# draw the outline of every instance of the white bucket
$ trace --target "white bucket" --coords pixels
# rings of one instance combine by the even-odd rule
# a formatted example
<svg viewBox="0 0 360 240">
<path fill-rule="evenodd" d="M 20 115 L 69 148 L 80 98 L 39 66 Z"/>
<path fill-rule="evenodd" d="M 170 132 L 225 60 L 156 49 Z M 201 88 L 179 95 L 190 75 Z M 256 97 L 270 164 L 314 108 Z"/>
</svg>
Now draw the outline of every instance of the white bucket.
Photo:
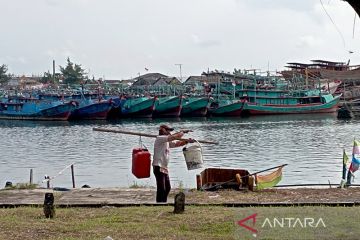
<svg viewBox="0 0 360 240">
<path fill-rule="evenodd" d="M 188 170 L 192 170 L 202 168 L 203 166 L 203 161 L 202 148 L 199 142 L 196 141 L 196 144 L 188 147 L 184 147 L 183 150 L 183 152 Z"/>
</svg>

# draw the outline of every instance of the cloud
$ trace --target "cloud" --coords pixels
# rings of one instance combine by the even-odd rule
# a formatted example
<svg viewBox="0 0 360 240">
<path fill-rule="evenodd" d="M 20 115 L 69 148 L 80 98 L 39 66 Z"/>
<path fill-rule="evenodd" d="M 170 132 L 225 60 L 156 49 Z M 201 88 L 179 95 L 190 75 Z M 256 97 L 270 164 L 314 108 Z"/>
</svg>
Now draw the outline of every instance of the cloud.
<svg viewBox="0 0 360 240">
<path fill-rule="evenodd" d="M 210 47 L 219 46 L 221 45 L 221 41 L 210 39 L 205 40 L 201 39 L 200 38 L 198 35 L 193 34 L 191 37 L 192 37 L 193 44 L 194 42 L 196 46 L 197 45 L 201 47 Z"/>
<path fill-rule="evenodd" d="M 296 11 L 309 11 L 313 10 L 317 3 L 317 1 L 311 0 L 258 0 L 235 0 L 236 2 L 244 4 L 252 8 L 259 9 L 264 9 L 268 10 L 275 9 L 290 9 Z"/>
<path fill-rule="evenodd" d="M 296 47 L 299 48 L 315 48 L 313 47 L 321 46 L 323 43 L 322 39 L 314 37 L 315 36 L 309 35 L 304 36 L 300 37 L 299 41 L 296 43 Z"/>
</svg>

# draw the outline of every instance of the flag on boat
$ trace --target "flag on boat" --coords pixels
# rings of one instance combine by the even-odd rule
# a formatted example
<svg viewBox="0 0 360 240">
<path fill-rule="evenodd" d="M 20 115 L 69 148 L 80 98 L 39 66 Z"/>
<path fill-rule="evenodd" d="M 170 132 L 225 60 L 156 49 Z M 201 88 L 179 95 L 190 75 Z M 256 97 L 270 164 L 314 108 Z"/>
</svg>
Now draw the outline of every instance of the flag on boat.
<svg viewBox="0 0 360 240">
<path fill-rule="evenodd" d="M 358 141 L 354 140 L 353 151 L 353 155 L 358 154 L 360 154 L 360 143 Z"/>
<path fill-rule="evenodd" d="M 257 190 L 261 190 L 267 188 L 273 187 L 275 186 L 281 181 L 282 177 L 282 171 L 283 165 L 276 170 L 266 175 L 256 175 L 255 179 L 256 183 L 256 186 Z"/>
<path fill-rule="evenodd" d="M 352 161 L 350 166 L 349 169 L 350 172 L 353 173 L 359 169 L 360 161 L 360 160 L 356 155 L 360 154 L 360 145 L 358 141 L 354 140 L 353 150 Z"/>
<path fill-rule="evenodd" d="M 349 170 L 352 174 L 353 173 L 359 169 L 360 161 L 360 159 L 357 158 L 353 155 L 351 164 L 349 168 Z"/>
</svg>

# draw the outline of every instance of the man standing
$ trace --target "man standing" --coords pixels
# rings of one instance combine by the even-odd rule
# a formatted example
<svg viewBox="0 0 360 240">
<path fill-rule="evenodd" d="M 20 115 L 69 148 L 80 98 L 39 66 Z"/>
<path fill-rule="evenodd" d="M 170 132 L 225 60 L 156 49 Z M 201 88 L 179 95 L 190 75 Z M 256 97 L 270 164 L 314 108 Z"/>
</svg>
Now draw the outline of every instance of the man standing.
<svg viewBox="0 0 360 240">
<path fill-rule="evenodd" d="M 176 141 L 182 138 L 184 134 L 189 132 L 189 130 L 183 130 L 179 132 L 172 134 L 171 133 L 174 129 L 166 125 L 161 125 L 159 129 L 159 136 L 157 136 L 154 145 L 153 167 L 153 171 L 156 178 L 157 187 L 156 202 L 167 202 L 167 197 L 171 189 L 171 187 L 168 173 L 169 153 L 170 153 L 169 149 L 186 145 L 189 142 L 193 142 L 192 138 L 187 141 L 182 140 Z"/>
</svg>

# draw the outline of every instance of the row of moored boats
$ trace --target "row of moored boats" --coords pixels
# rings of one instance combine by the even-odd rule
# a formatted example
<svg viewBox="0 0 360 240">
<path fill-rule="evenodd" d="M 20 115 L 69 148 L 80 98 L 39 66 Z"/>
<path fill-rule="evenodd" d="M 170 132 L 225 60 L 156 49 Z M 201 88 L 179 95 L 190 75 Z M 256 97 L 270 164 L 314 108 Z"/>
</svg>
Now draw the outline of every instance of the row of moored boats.
<svg viewBox="0 0 360 240">
<path fill-rule="evenodd" d="M 250 115 L 271 114 L 327 113 L 333 112 L 337 111 L 340 96 L 335 96 L 331 94 L 313 90 L 293 92 L 282 90 L 258 90 L 245 89 L 237 92 L 234 96 L 151 96 L 102 96 L 101 99 L 90 95 L 72 96 L 66 97 L 58 95 L 40 95 L 36 97 L 10 96 L 2 98 L 0 102 L 0 119 L 35 120 L 76 120 L 80 119 L 101 120 L 110 118 L 161 117 L 194 117 L 217 116 L 233 116 L 237 117 Z"/>
</svg>

